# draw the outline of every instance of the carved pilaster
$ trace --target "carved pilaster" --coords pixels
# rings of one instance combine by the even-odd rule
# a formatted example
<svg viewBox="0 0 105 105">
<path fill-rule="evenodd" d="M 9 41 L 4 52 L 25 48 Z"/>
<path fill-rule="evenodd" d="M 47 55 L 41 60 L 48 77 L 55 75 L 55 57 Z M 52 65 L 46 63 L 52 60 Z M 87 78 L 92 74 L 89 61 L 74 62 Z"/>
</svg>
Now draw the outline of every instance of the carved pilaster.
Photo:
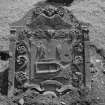
<svg viewBox="0 0 105 105">
<path fill-rule="evenodd" d="M 83 72 L 84 76 L 84 81 L 86 86 L 88 86 L 89 85 L 91 80 L 90 81 L 90 76 L 91 76 L 89 68 L 90 64 L 90 60 L 89 49 L 89 42 L 90 44 L 89 37 L 89 33 L 88 35 L 89 31 L 88 28 L 85 26 L 81 27 L 83 28 L 83 32 L 82 30 L 84 37 L 83 41 L 84 39 L 83 44 L 84 42 L 84 74 Z"/>
<path fill-rule="evenodd" d="M 8 97 L 11 97 L 13 95 L 14 87 L 14 83 L 15 69 L 15 54 L 16 42 L 14 38 L 12 37 L 10 40 L 10 45 L 9 46 L 11 55 L 12 55 L 9 62 L 9 74 L 8 79 L 9 83 L 8 92 Z"/>
</svg>

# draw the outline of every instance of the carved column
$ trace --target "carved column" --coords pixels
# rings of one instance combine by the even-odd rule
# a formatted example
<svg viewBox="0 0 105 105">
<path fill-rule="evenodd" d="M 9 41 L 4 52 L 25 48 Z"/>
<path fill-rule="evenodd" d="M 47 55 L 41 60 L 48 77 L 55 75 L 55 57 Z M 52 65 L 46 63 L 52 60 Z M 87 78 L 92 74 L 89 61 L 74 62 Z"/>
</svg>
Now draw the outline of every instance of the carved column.
<svg viewBox="0 0 105 105">
<path fill-rule="evenodd" d="M 31 70 L 30 71 L 31 79 L 34 79 L 35 71 L 36 67 L 35 69 L 36 57 L 36 48 L 34 40 L 31 40 Z"/>
<path fill-rule="evenodd" d="M 84 65 L 83 76 L 84 74 L 83 79 L 84 79 L 83 82 L 84 80 L 84 85 L 87 86 L 89 86 L 90 82 L 90 76 L 91 76 L 89 68 L 90 64 L 90 60 L 89 49 L 89 42 L 90 44 L 89 37 L 89 33 L 88 35 L 89 31 L 87 28 L 88 27 L 83 27 L 83 31 L 84 39 L 83 37 L 84 43 Z"/>
<path fill-rule="evenodd" d="M 12 56 L 11 57 L 9 61 L 9 71 L 8 80 L 9 84 L 8 91 L 8 97 L 14 96 L 13 95 L 14 88 L 14 84 L 15 70 L 15 56 L 16 42 L 15 37 L 13 37 L 10 39 L 10 43 L 9 48 L 11 49 L 9 49 Z"/>
</svg>

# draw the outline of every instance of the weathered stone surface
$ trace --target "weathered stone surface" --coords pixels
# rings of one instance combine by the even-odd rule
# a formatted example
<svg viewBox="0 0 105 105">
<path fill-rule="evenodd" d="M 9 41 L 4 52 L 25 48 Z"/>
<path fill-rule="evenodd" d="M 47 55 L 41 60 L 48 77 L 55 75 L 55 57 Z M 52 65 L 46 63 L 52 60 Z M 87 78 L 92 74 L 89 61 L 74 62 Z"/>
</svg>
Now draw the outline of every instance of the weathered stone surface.
<svg viewBox="0 0 105 105">
<path fill-rule="evenodd" d="M 76 0 L 71 7 L 67 7 L 71 10 L 72 10 L 76 17 L 81 21 L 82 21 L 86 22 L 90 24 L 90 38 L 93 43 L 99 48 L 101 48 L 105 49 L 105 36 L 104 32 L 105 24 L 105 1 L 103 0 Z M 0 0 L 0 37 L 5 37 L 3 36 L 9 37 L 9 24 L 14 21 L 18 20 L 28 11 L 37 0 L 10 0 Z M 98 94 L 103 93 L 104 95 L 104 85 L 102 85 L 103 87 L 103 89 L 100 88 Z M 100 85 L 100 83 L 102 82 L 98 81 L 98 85 Z M 100 75 L 104 80 L 104 76 L 101 76 L 101 73 Z M 8 50 L 8 46 L 6 43 L 7 48 Z M 100 58 L 96 58 L 94 59 L 98 59 Z M 96 78 L 99 80 L 101 79 Z M 95 56 L 95 54 L 93 54 L 94 56 Z M 100 70 L 99 67 L 98 70 Z M 95 88 L 97 86 L 96 84 Z M 96 57 L 97 55 L 96 53 Z"/>
</svg>

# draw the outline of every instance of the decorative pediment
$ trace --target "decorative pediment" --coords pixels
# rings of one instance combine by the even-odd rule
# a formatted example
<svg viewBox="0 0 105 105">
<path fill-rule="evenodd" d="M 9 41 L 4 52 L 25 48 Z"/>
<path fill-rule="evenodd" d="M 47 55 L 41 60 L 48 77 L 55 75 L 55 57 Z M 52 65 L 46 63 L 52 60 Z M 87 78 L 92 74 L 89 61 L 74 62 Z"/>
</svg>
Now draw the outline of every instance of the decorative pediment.
<svg viewBox="0 0 105 105">
<path fill-rule="evenodd" d="M 73 14 L 71 14 L 73 13 L 69 11 L 62 7 L 55 8 L 54 6 L 53 8 L 49 6 L 44 8 L 38 7 L 37 7 L 33 10 L 32 14 L 32 18 L 30 18 L 30 20 L 28 24 L 28 27 L 32 29 L 38 29 L 38 28 L 46 30 L 44 29 L 53 29 L 57 30 L 62 29 L 70 29 L 73 25 L 77 24 L 75 25 L 79 25 L 78 21 L 77 20 Z"/>
<path fill-rule="evenodd" d="M 50 18 L 47 17 L 43 15 L 39 15 L 36 19 L 35 17 L 35 20 L 31 21 L 33 22 L 28 25 L 30 27 L 28 28 L 34 29 L 38 29 L 38 28 L 46 30 L 44 29 L 56 29 L 54 30 L 63 29 L 67 29 L 71 28 L 71 24 L 69 24 L 64 21 L 63 20 L 59 15 L 55 15 L 54 17 Z"/>
<path fill-rule="evenodd" d="M 43 7 L 36 7 L 30 10 L 23 18 L 16 22 L 11 24 L 11 27 L 15 27 L 16 29 L 16 30 L 20 31 L 23 27 L 23 29 L 27 27 L 28 28 L 32 30 L 39 29 L 39 28 L 45 30 L 52 29 L 56 30 L 63 29 L 70 29 L 72 27 L 77 27 L 79 26 L 79 22 L 73 14 L 72 12 L 63 7 L 57 7 L 49 6 L 49 5 L 42 8 Z"/>
</svg>

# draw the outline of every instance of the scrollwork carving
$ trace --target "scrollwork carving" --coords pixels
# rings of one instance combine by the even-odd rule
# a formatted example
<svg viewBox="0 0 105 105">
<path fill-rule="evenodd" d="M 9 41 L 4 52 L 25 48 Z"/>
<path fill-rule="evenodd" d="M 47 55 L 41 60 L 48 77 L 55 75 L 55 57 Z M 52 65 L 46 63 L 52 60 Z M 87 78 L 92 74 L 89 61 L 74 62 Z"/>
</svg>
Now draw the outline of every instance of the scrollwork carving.
<svg viewBox="0 0 105 105">
<path fill-rule="evenodd" d="M 58 9 L 57 7 L 56 13 L 60 15 L 59 16 L 63 17 L 64 15 L 64 8 L 60 7 Z"/>
<path fill-rule="evenodd" d="M 83 52 L 83 47 L 82 43 L 80 43 L 74 46 L 75 53 L 76 52 Z"/>
<path fill-rule="evenodd" d="M 18 42 L 16 48 L 16 56 L 15 54 L 16 58 L 15 63 L 16 63 L 15 66 L 17 71 L 18 69 L 18 71 L 24 68 L 25 67 L 27 67 L 27 64 L 29 61 L 28 55 L 29 57 L 28 53 L 29 53 L 27 48 L 24 42 Z"/>
<path fill-rule="evenodd" d="M 40 29 L 36 30 L 34 32 L 28 31 L 26 33 L 26 37 L 30 39 L 30 38 L 37 39 L 66 39 L 64 38 L 68 39 L 69 37 L 69 40 L 73 40 L 73 35 L 68 31 L 62 31 L 64 30 L 59 31 L 51 30 L 53 31 L 45 30 L 44 31 Z"/>
<path fill-rule="evenodd" d="M 26 57 L 22 56 L 18 56 L 16 60 L 18 65 L 23 65 L 25 63 L 26 59 Z"/>
<path fill-rule="evenodd" d="M 27 80 L 28 78 L 25 72 L 19 71 L 18 73 L 17 71 L 15 75 L 17 76 L 15 76 L 17 81 L 21 83 L 22 82 Z"/>
<path fill-rule="evenodd" d="M 42 8 L 38 7 L 36 7 L 33 12 L 33 17 L 35 17 L 39 16 L 42 12 Z"/>
<path fill-rule="evenodd" d="M 18 43 L 16 49 L 19 54 L 25 54 L 27 51 L 25 44 L 23 42 L 19 42 L 21 43 Z"/>
<path fill-rule="evenodd" d="M 25 55 L 21 55 L 17 57 L 16 62 L 16 68 L 18 68 L 18 71 L 25 67 L 27 64 L 29 60 L 27 56 Z"/>
<path fill-rule="evenodd" d="M 75 56 L 74 61 L 75 64 L 79 64 L 83 63 L 83 57 L 81 56 Z"/>
<path fill-rule="evenodd" d="M 19 46 L 17 46 L 17 51 L 21 54 L 25 53 L 26 51 L 26 50 L 25 46 L 21 45 Z"/>
</svg>

